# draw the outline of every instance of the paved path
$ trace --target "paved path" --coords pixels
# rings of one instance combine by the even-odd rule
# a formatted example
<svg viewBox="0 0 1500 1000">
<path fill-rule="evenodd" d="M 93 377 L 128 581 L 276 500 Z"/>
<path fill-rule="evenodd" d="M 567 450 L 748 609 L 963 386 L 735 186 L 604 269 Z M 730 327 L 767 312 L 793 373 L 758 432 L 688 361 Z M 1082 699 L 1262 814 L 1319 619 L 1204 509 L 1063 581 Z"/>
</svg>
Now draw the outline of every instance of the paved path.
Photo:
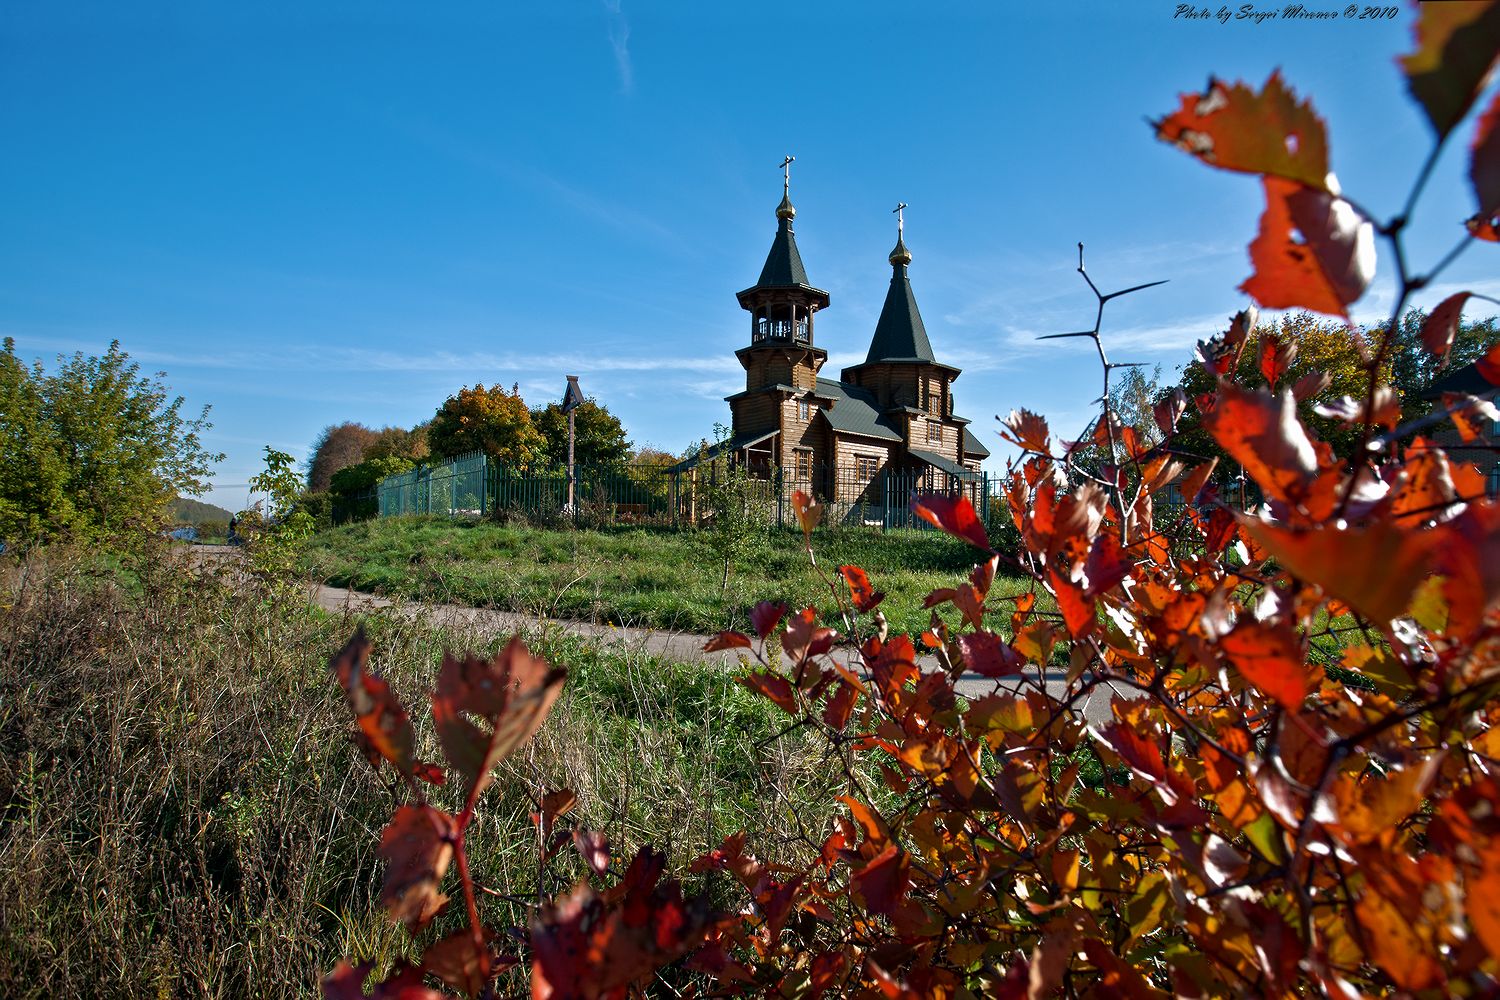
<svg viewBox="0 0 1500 1000">
<path fill-rule="evenodd" d="M 548 619 L 507 611 L 404 599 L 394 600 L 370 593 L 320 584 L 311 587 L 310 600 L 327 611 L 347 611 L 356 615 L 384 613 L 427 618 L 445 626 L 465 628 L 486 635 L 506 636 L 522 628 L 553 627 L 596 641 L 606 647 L 613 646 L 681 662 L 704 662 L 728 668 L 739 668 L 739 658 L 730 651 L 706 652 L 702 649 L 709 637 L 685 632 L 609 626 L 570 620 Z M 970 698 L 982 696 L 1000 688 L 1015 689 L 1024 681 L 999 682 L 973 674 L 965 674 L 956 685 L 959 693 Z M 1108 691 L 1096 690 L 1085 706 L 1085 715 L 1092 723 L 1109 720 Z M 239 551 L 228 546 L 194 546 L 194 554 L 203 564 L 238 558 Z M 1048 671 L 1046 686 L 1052 696 L 1060 696 L 1065 688 L 1063 672 Z M 924 655 L 918 662 L 925 671 L 939 668 L 936 658 Z"/>
<path fill-rule="evenodd" d="M 540 618 L 506 611 L 413 601 L 393 601 L 381 596 L 320 584 L 313 589 L 312 600 L 326 610 L 348 610 L 356 615 L 380 612 L 427 616 L 442 624 L 466 627 L 484 634 L 508 635 L 522 628 L 549 625 L 598 642 L 680 662 L 705 662 L 731 668 L 739 668 L 739 657 L 728 651 L 704 652 L 707 636 L 681 632 L 604 626 L 583 622 Z M 965 674 L 956 685 L 959 693 L 972 699 L 1004 687 L 1012 690 L 1021 686 L 1021 681 L 998 682 L 975 674 Z M 1108 693 L 1096 690 L 1085 707 L 1085 716 L 1092 722 L 1101 723 L 1109 720 Z M 1065 688 L 1063 671 L 1049 671 L 1046 682 L 1049 693 L 1060 698 Z M 926 671 L 939 668 L 935 657 L 923 656 L 918 662 Z"/>
</svg>

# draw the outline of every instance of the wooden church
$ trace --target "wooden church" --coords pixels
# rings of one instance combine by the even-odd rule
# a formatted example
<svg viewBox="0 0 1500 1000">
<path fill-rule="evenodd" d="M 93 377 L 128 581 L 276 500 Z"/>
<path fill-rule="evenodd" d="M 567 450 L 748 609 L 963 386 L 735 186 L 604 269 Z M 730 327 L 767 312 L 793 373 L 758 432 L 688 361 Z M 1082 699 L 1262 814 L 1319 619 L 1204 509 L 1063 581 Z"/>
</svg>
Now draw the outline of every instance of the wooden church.
<svg viewBox="0 0 1500 1000">
<path fill-rule="evenodd" d="M 732 408 L 732 437 L 718 452 L 760 474 L 779 468 L 783 482 L 837 503 L 858 503 L 873 485 L 898 473 L 904 482 L 937 491 L 954 490 L 978 477 L 981 462 L 989 453 L 954 409 L 952 386 L 961 370 L 936 360 L 907 275 L 912 256 L 904 244 L 903 223 L 898 206 L 898 239 L 888 258 L 894 273 L 864 362 L 843 370 L 838 380 L 819 375 L 828 355 L 815 338 L 815 317 L 830 304 L 829 294 L 811 284 L 798 250 L 793 227 L 796 211 L 789 198 L 789 174 L 776 213 L 778 229 L 757 283 L 738 294 L 738 302 L 750 315 L 750 342 L 735 353 L 746 372 L 745 390 L 726 398 Z"/>
</svg>

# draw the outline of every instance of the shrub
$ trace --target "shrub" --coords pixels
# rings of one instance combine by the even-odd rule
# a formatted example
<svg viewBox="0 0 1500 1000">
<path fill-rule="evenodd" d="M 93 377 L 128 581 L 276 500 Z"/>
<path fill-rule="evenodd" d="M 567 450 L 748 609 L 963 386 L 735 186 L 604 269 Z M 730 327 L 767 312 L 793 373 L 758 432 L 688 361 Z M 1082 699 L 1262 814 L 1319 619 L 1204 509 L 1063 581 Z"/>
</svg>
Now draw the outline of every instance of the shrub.
<svg viewBox="0 0 1500 1000">
<path fill-rule="evenodd" d="M 1414 433 L 1452 418 L 1462 427 L 1477 403 L 1460 398 L 1415 428 L 1400 425 L 1400 402 L 1382 381 L 1406 301 L 1453 257 L 1420 274 L 1406 270 L 1405 214 L 1378 227 L 1398 261 L 1398 300 L 1366 363 L 1364 390 L 1327 405 L 1349 450 L 1340 455 L 1299 417 L 1287 352 L 1269 348 L 1248 375 L 1238 364 L 1257 324 L 1251 308 L 1198 348 L 1212 390 L 1163 400 L 1152 414 L 1162 438 L 1153 442 L 1111 413 L 1110 365 L 1099 323 L 1108 300 L 1078 263 L 1100 307 L 1093 331 L 1104 383 L 1085 467 L 1036 413 L 1012 412 L 1005 435 L 1024 452 L 1005 498 L 1020 545 L 1002 556 L 965 497 L 915 499 L 916 515 L 974 546 L 979 558 L 966 580 L 926 598 L 959 614 L 954 627 L 936 617 L 918 644 L 881 626 L 879 582 L 854 565 L 818 570 L 840 606 L 833 620 L 763 602 L 752 611 L 750 632 L 725 631 L 708 643 L 758 665 L 740 680 L 786 713 L 785 735 L 816 733 L 844 792 L 824 815 L 799 813 L 800 834 L 763 859 L 736 833 L 688 866 L 739 886 L 738 905 L 715 913 L 702 898 L 687 899 L 648 850 L 600 889 L 586 879 L 561 898 L 539 899 L 530 927 L 491 937 L 480 920 L 463 858 L 465 824 L 492 758 L 530 733 L 563 677 L 516 645 L 492 661 L 446 659 L 432 703 L 444 755 L 470 792 L 457 816 L 425 805 L 422 781 L 445 773 L 411 756 L 410 724 L 381 681 L 362 672 L 358 640 L 334 663 L 372 754 L 395 767 L 409 795 L 382 836 L 388 908 L 412 927 L 424 923 L 453 861 L 469 921 L 377 988 L 378 994 L 429 997 L 424 971 L 473 996 L 490 996 L 497 971 L 529 960 L 533 996 L 623 996 L 684 956 L 671 978 L 698 973 L 702 992 L 894 997 L 1491 995 L 1500 969 L 1500 744 L 1500 508 L 1475 474 Z M 1159 135 L 1218 167 L 1262 175 L 1268 203 L 1245 288 L 1261 305 L 1344 314 L 1368 284 L 1375 226 L 1332 185 L 1322 122 L 1273 75 L 1261 92 L 1216 81 L 1155 125 Z M 1442 141 L 1473 104 L 1500 46 L 1500 3 L 1424 7 L 1409 84 Z M 1214 442 L 1254 480 L 1267 501 L 1258 513 L 1239 513 L 1218 498 L 1211 461 L 1195 463 L 1173 449 L 1179 422 L 1191 405 Z M 1475 240 L 1500 242 L 1500 96 L 1495 97 L 1472 145 L 1479 212 L 1467 224 Z M 612 860 L 584 831 L 558 828 L 569 798 L 561 789 L 536 801 L 538 864 L 570 840 L 599 878 Z M 1446 353 L 1467 292 L 1435 309 L 1420 339 L 1434 357 Z M 1028 578 L 1030 591 L 1000 601 L 991 591 L 1002 563 Z M 358 996 L 365 974 L 343 966 L 324 985 L 330 997 Z M 801 492 L 794 498 L 809 557 L 820 507 Z M 1163 525 L 1152 502 L 1174 483 L 1189 505 Z M 960 698 L 955 681 L 965 673 L 997 682 L 983 697 Z M 1500 346 L 1480 358 L 1485 377 L 1500 385 Z M 1335 681 L 1319 661 L 1333 656 L 1354 684 Z M 1108 700 L 1106 720 L 1084 715 L 1090 699 Z"/>
</svg>

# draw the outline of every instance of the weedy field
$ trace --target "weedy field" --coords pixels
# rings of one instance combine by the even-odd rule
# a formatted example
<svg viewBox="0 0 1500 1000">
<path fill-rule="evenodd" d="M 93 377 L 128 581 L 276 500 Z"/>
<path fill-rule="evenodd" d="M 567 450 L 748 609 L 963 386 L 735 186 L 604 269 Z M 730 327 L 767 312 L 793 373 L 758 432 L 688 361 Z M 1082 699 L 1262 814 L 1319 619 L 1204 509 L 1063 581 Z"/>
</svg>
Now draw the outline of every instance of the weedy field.
<svg viewBox="0 0 1500 1000">
<path fill-rule="evenodd" d="M 226 577 L 195 575 L 161 548 L 108 562 L 54 546 L 46 555 L 0 568 L 0 996 L 218 997 L 315 996 L 317 975 L 348 954 L 388 965 L 412 948 L 376 904 L 382 869 L 374 851 L 392 799 L 347 739 L 351 717 L 326 662 L 355 629 L 354 621 L 271 600 Z M 522 922 L 528 903 L 567 888 L 567 864 L 537 880 L 533 801 L 543 788 L 571 787 L 579 797 L 576 816 L 625 854 L 648 842 L 667 851 L 674 871 L 737 829 L 780 855 L 795 849 L 796 814 L 832 795 L 830 768 L 797 733 L 773 740 L 786 716 L 720 670 L 649 660 L 552 634 L 529 637 L 535 648 L 570 671 L 564 693 L 537 738 L 504 768 L 472 837 L 476 879 Z M 444 649 L 495 650 L 498 637 L 448 632 L 429 622 L 378 618 L 368 622 L 377 667 L 410 702 L 430 685 Z"/>
<path fill-rule="evenodd" d="M 696 533 L 638 529 L 560 530 L 507 526 L 492 522 L 420 517 L 374 519 L 321 532 L 312 539 L 304 567 L 325 582 L 388 595 L 524 612 L 543 616 L 707 633 L 749 627 L 749 609 L 759 600 L 781 601 L 796 609 L 813 605 L 823 614 L 834 614 L 836 605 L 828 586 L 810 565 L 798 531 L 774 531 L 758 541 L 731 574 L 727 591 L 721 589 L 723 567 L 704 538 Z M 921 607 L 926 594 L 966 579 L 974 563 L 972 548 L 936 532 L 847 529 L 820 532 L 816 540 L 818 560 L 833 576 L 839 564 L 860 565 L 889 597 L 882 607 L 893 630 L 918 635 L 929 626 L 929 612 Z M 993 596 L 1000 600 L 1027 589 L 1020 581 L 1002 576 L 996 581 Z"/>
</svg>

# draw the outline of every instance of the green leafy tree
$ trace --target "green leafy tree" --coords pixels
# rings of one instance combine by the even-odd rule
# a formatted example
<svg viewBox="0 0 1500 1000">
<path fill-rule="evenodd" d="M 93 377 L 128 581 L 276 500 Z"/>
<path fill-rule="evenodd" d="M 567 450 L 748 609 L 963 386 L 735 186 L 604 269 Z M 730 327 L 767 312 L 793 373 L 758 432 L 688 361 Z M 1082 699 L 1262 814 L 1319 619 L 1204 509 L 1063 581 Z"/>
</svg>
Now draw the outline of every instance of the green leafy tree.
<svg viewBox="0 0 1500 1000">
<path fill-rule="evenodd" d="M 1277 389 L 1296 389 L 1300 417 L 1340 453 L 1348 453 L 1359 437 L 1359 429 L 1314 412 L 1314 406 L 1347 396 L 1362 400 L 1369 381 L 1368 366 L 1373 356 L 1370 333 L 1300 310 L 1260 324 L 1248 336 L 1235 371 L 1242 384 L 1265 384 L 1261 362 L 1264 347 L 1269 351 L 1276 344 L 1292 346 L 1291 360 L 1277 379 Z M 1173 450 L 1203 458 L 1221 458 L 1218 477 L 1234 476 L 1236 467 L 1203 426 L 1197 407 L 1189 405 L 1174 436 Z M 1179 385 L 1190 402 L 1215 391 L 1215 379 L 1196 359 L 1183 368 Z M 1392 371 L 1388 360 L 1382 367 L 1381 379 L 1388 379 Z M 1157 394 L 1160 402 L 1173 386 Z M 1319 372 L 1327 376 L 1326 381 L 1315 378 Z"/>
<path fill-rule="evenodd" d="M 525 467 L 540 459 L 545 452 L 546 440 L 533 424 L 530 412 L 517 392 L 507 392 L 498 385 L 488 389 L 480 383 L 472 388 L 464 387 L 439 408 L 429 427 L 428 442 L 433 454 L 452 458 L 480 450 L 503 464 Z"/>
<path fill-rule="evenodd" d="M 168 520 L 170 503 L 179 495 L 200 495 L 208 490 L 206 477 L 223 455 L 207 452 L 199 435 L 209 427 L 207 406 L 195 420 L 182 416 L 183 396 L 172 397 L 160 374 L 145 377 L 115 341 L 99 358 L 76 354 L 50 375 L 37 363 L 28 368 L 16 358 L 13 341 L 7 337 L 0 366 L 0 467 L 0 534 L 39 539 L 117 531 L 131 524 L 157 525 Z"/>
<path fill-rule="evenodd" d="M 581 466 L 615 465 L 624 461 L 630 453 L 630 445 L 620 420 L 592 398 L 588 398 L 573 411 L 575 422 L 575 463 Z M 568 417 L 556 402 L 531 412 L 532 422 L 545 439 L 543 458 L 551 465 L 566 465 L 568 457 Z"/>
<path fill-rule="evenodd" d="M 277 593 L 291 593 L 294 573 L 306 540 L 315 528 L 314 517 L 301 506 L 302 484 L 291 455 L 265 446 L 265 469 L 250 480 L 250 490 L 263 496 L 257 505 L 261 516 L 258 528 L 251 536 L 248 549 L 253 572 Z"/>
<path fill-rule="evenodd" d="M 1479 320 L 1459 321 L 1445 365 L 1434 354 L 1423 347 L 1420 333 L 1428 315 L 1420 310 L 1412 310 L 1403 315 L 1397 331 L 1392 351 L 1391 385 L 1401 392 L 1403 422 L 1426 413 L 1431 405 L 1424 395 L 1435 380 L 1447 372 L 1475 361 L 1500 339 L 1500 327 L 1495 316 Z"/>
</svg>

